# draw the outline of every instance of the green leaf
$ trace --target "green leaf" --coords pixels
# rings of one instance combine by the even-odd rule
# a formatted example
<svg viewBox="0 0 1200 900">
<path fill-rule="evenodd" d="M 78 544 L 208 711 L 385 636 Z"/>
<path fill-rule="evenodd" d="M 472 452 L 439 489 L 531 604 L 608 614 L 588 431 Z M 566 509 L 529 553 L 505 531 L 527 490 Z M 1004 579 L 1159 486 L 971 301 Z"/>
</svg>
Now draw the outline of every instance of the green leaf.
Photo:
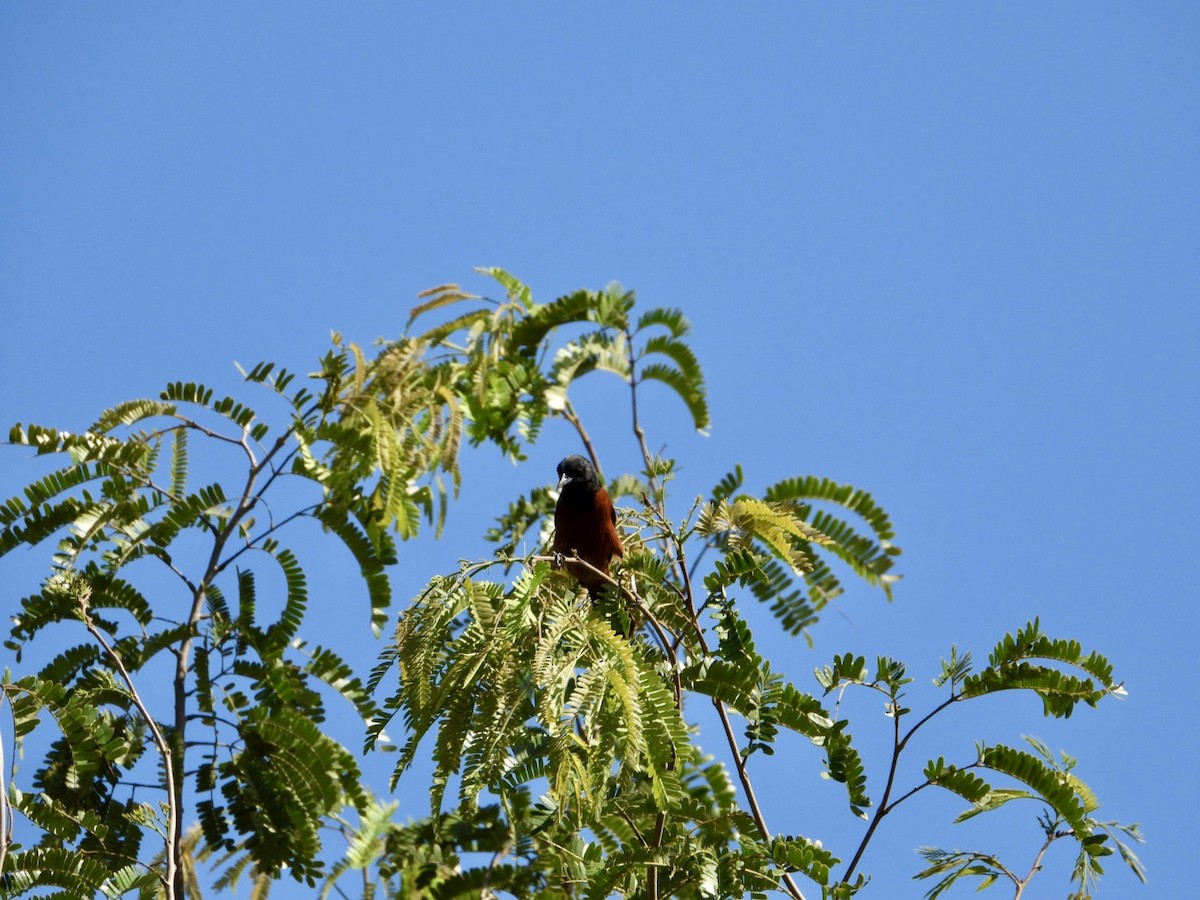
<svg viewBox="0 0 1200 900">
<path fill-rule="evenodd" d="M 928 783 L 940 786 L 962 797 L 973 804 L 980 804 L 992 791 L 991 787 L 981 778 L 973 773 L 946 763 L 942 756 L 937 759 L 929 761 L 925 767 L 924 774 Z"/>
<path fill-rule="evenodd" d="M 847 725 L 845 721 L 837 723 L 825 740 L 827 775 L 829 779 L 845 784 L 848 793 L 851 812 L 860 818 L 866 819 L 865 809 L 871 806 L 872 802 L 866 792 L 867 779 L 861 757 L 857 750 L 852 746 L 850 736 L 838 727 Z"/>
<path fill-rule="evenodd" d="M 800 872 L 821 886 L 828 886 L 830 869 L 841 861 L 818 843 L 802 837 L 776 836 L 771 841 L 770 848 L 771 856 L 776 863 L 789 872 Z"/>
<path fill-rule="evenodd" d="M 126 402 L 105 411 L 87 431 L 104 434 L 121 426 L 128 426 L 148 418 L 157 417 L 170 417 L 176 414 L 175 404 L 145 399 L 139 399 Z"/>
<path fill-rule="evenodd" d="M 583 322 L 595 322 L 596 318 L 593 314 L 598 296 L 594 291 L 579 290 L 558 298 L 550 304 L 527 306 L 531 313 L 520 321 L 514 329 L 512 338 L 516 352 L 531 353 L 542 344 L 553 330 L 564 325 Z"/>
<path fill-rule="evenodd" d="M 35 848 L 10 853 L 6 859 L 5 869 L 6 895 L 13 897 L 39 887 L 58 887 L 63 889 L 67 896 L 88 897 L 99 893 L 109 874 L 108 868 L 103 861 L 89 858 L 86 854 L 71 850 L 56 848 Z"/>
<path fill-rule="evenodd" d="M 474 295 L 463 292 L 456 284 L 443 284 L 418 293 L 418 298 L 429 298 L 422 303 L 411 309 L 406 327 L 410 328 L 413 322 L 425 313 L 467 300 L 480 299 Z"/>
<path fill-rule="evenodd" d="M 347 663 L 332 650 L 318 646 L 313 649 L 305 670 L 335 690 L 348 701 L 353 704 L 364 721 L 371 721 L 379 711 L 368 691 Z"/>
<path fill-rule="evenodd" d="M 315 517 L 331 531 L 336 534 L 353 555 L 368 589 L 371 614 L 371 625 L 376 634 L 380 633 L 387 620 L 386 611 L 391 602 L 391 583 L 385 568 L 396 563 L 395 545 L 388 533 L 379 528 L 364 529 L 361 519 L 352 520 L 349 511 L 334 506 L 324 505 L 316 512 Z"/>
<path fill-rule="evenodd" d="M 850 485 L 836 482 L 830 479 L 813 476 L 806 476 L 783 480 L 768 488 L 764 496 L 768 502 L 799 501 L 822 501 L 836 504 L 857 514 L 867 522 L 879 540 L 890 541 L 894 536 L 893 528 L 885 511 L 877 505 L 871 495 Z M 898 549 L 892 548 L 893 554 L 898 553 Z"/>
<path fill-rule="evenodd" d="M 865 657 L 847 653 L 839 656 L 835 656 L 832 665 L 815 670 L 815 677 L 828 694 L 844 683 L 867 684 L 868 680 Z"/>
<path fill-rule="evenodd" d="M 639 368 L 638 377 L 640 381 L 654 380 L 664 384 L 671 388 L 684 403 L 692 417 L 694 427 L 701 433 L 706 432 L 711 424 L 705 392 L 703 383 L 689 376 L 676 367 L 660 363 L 650 363 Z"/>
<path fill-rule="evenodd" d="M 171 497 L 183 497 L 186 493 L 186 484 L 188 468 L 188 457 L 187 453 L 188 437 L 188 429 L 179 428 L 172 431 L 173 437 L 171 467 Z"/>
<path fill-rule="evenodd" d="M 741 487 L 744 481 L 744 473 L 739 463 L 733 471 L 725 475 L 712 490 L 710 495 L 713 501 L 718 502 L 728 499 Z"/>
<path fill-rule="evenodd" d="M 307 580 L 293 552 L 285 548 L 273 555 L 275 559 L 284 573 L 287 589 L 284 607 L 278 620 L 266 629 L 264 635 L 267 647 L 277 654 L 295 637 L 303 620 L 308 601 Z"/>
<path fill-rule="evenodd" d="M 1039 621 L 1035 619 L 1014 635 L 1010 634 L 1000 641 L 989 658 L 989 667 L 976 674 L 963 677 L 963 697 L 974 697 L 1005 690 L 1018 689 L 1032 690 L 1043 700 L 1045 715 L 1068 718 L 1080 702 L 1094 706 L 1107 695 L 1123 696 L 1123 686 L 1112 679 L 1112 665 L 1102 656 L 1094 651 L 1085 656 L 1079 642 L 1050 639 L 1040 632 Z M 1078 668 L 1091 677 L 1082 678 L 1028 660 L 1046 659 Z"/>
<path fill-rule="evenodd" d="M 1047 803 L 1074 831 L 1079 838 L 1088 837 L 1092 832 L 1092 826 L 1088 821 L 1085 805 L 1062 774 L 1047 766 L 1037 757 L 1029 753 L 1001 745 L 984 748 L 981 753 L 979 765 L 1007 775 L 1024 784 Z"/>
<path fill-rule="evenodd" d="M 681 310 L 674 308 L 659 307 L 648 310 L 638 318 L 635 330 L 639 332 L 655 326 L 665 327 L 673 338 L 680 338 L 689 333 L 690 327 Z"/>
<path fill-rule="evenodd" d="M 527 311 L 533 308 L 532 294 L 529 287 L 505 270 L 495 267 L 480 267 L 475 270 L 481 274 L 489 276 L 499 283 L 504 288 L 509 299 L 515 302 L 521 308 Z"/>
</svg>

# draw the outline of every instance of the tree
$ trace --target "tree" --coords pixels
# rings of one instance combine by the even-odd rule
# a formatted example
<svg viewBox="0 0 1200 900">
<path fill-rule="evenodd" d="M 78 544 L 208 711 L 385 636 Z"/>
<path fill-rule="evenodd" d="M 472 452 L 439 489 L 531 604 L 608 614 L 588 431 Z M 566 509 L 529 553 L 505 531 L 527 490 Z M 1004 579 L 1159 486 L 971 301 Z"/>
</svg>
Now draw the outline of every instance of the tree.
<svg viewBox="0 0 1200 900">
<path fill-rule="evenodd" d="M 971 804 L 962 819 L 1026 798 L 1040 802 L 1046 840 L 1076 844 L 1075 897 L 1087 896 L 1113 847 L 1142 876 L 1124 837 L 1137 830 L 1099 819 L 1092 791 L 1045 747 L 982 746 L 971 761 L 930 760 L 918 785 L 896 784 L 896 762 L 914 734 L 962 703 L 1011 689 L 1037 693 L 1050 717 L 1122 692 L 1106 659 L 1029 624 L 1002 638 L 983 667 L 954 651 L 942 664 L 943 703 L 921 714 L 903 706 L 908 674 L 902 662 L 843 654 L 817 672 L 817 694 L 790 682 L 761 655 L 740 604 L 762 602 L 787 634 L 806 636 L 849 574 L 891 595 L 897 549 L 888 516 L 867 492 L 812 475 L 785 480 L 754 496 L 737 466 L 681 517 L 672 506 L 673 461 L 651 454 L 638 401 L 646 381 L 664 384 L 683 402 L 697 429 L 708 428 L 705 382 L 678 309 L 635 310 L 635 296 L 615 286 L 536 304 L 528 288 L 503 271 L 489 270 L 506 297 L 488 301 L 447 285 L 424 294 L 402 337 L 368 354 L 337 337 L 307 388 L 268 363 L 244 374 L 283 405 L 282 426 L 196 383 L 171 383 L 159 398 L 117 405 L 81 434 L 17 425 L 9 442 L 64 462 L 0 508 L 0 553 L 58 538 L 47 577 L 17 615 L 8 647 L 67 645 L 35 673 L 4 677 L 3 692 L 18 743 L 53 729 L 28 790 L 11 774 L 0 867 L 10 897 L 57 885 L 77 895 L 199 897 L 196 864 L 217 857 L 223 887 L 246 875 L 264 887 L 284 876 L 345 895 L 352 876 L 362 896 L 711 896 L 766 895 L 847 897 L 863 889 L 865 852 L 885 816 L 929 787 L 952 791 Z M 633 431 L 645 468 L 608 482 L 624 505 L 627 556 L 594 604 L 545 552 L 517 556 L 554 508 L 547 488 L 516 498 L 488 535 L 496 553 L 437 576 L 404 608 L 370 675 L 308 639 L 306 567 L 284 541 L 297 522 L 314 521 L 354 558 L 367 590 L 373 627 L 386 626 L 397 544 L 442 521 L 458 485 L 461 443 L 490 444 L 517 460 L 551 416 L 568 421 L 599 471 L 600 459 L 570 392 L 577 380 L 602 370 L 627 384 Z M 808 737 L 866 829 L 845 863 L 811 838 L 778 833 L 757 802 L 751 775 L 755 756 L 772 754 L 781 729 Z M 391 788 L 426 748 L 434 759 L 429 816 L 403 825 L 364 780 L 356 756 L 325 722 L 330 691 L 367 720 L 367 751 L 381 747 L 388 729 L 403 733 Z M 890 768 L 875 799 L 848 723 L 825 698 L 850 689 L 882 693 L 894 728 Z M 1019 898 L 1042 858 L 1024 876 L 989 853 L 924 850 L 935 897 L 966 877 L 1009 882 Z M 195 486 L 191 458 L 199 441 L 205 473 L 218 453 L 232 453 L 239 473 Z M 686 717 L 690 702 L 708 703 L 717 723 L 715 742 Z M 272 583 L 283 590 L 278 616 L 265 615 L 258 597 Z M 21 815 L 30 843 L 15 843 L 8 813 Z M 348 840 L 335 862 L 325 830 Z M 171 691 L 147 690 L 165 672 Z"/>
</svg>

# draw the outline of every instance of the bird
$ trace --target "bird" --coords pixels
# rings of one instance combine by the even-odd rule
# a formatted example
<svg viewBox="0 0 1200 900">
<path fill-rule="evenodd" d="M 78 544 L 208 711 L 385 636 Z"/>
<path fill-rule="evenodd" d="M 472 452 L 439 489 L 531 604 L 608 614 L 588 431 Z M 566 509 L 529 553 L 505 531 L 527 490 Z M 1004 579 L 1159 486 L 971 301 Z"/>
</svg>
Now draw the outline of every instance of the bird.
<svg viewBox="0 0 1200 900">
<path fill-rule="evenodd" d="M 568 558 L 566 570 L 588 590 L 590 597 L 596 598 L 608 582 L 595 572 L 579 563 L 570 562 L 569 557 L 577 557 L 607 575 L 613 558 L 624 554 L 623 546 L 616 526 L 616 513 L 607 491 L 600 483 L 595 469 L 587 459 L 579 455 L 568 455 L 557 466 L 559 494 L 555 511 L 555 531 L 552 548 L 555 554 Z"/>
</svg>

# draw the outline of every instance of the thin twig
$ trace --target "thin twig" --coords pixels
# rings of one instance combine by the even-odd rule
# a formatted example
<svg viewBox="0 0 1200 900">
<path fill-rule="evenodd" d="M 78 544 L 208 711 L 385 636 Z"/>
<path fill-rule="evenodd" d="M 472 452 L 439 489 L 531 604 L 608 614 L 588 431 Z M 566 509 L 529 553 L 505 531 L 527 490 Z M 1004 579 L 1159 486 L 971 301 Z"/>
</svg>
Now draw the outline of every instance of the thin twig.
<svg viewBox="0 0 1200 900">
<path fill-rule="evenodd" d="M 653 461 L 639 415 L 636 369 L 636 361 L 631 361 L 630 376 L 632 427 L 643 457 L 653 502 L 647 497 L 643 498 L 647 507 L 651 509 L 663 531 L 664 555 L 671 566 L 677 571 L 682 587 L 678 592 L 686 605 L 689 619 L 703 651 L 708 654 L 707 643 L 698 619 L 690 573 L 687 568 L 681 541 L 674 531 L 662 503 L 661 492 L 654 472 Z M 770 833 L 756 796 L 725 706 L 720 700 L 714 697 L 712 701 L 722 723 L 733 760 L 752 816 L 764 840 L 770 842 Z M 782 872 L 782 881 L 789 894 L 796 900 L 806 900 L 789 872 Z M 633 347 L 633 335 L 627 327 L 625 333 L 629 346 Z"/>
<path fill-rule="evenodd" d="M 563 411 L 563 416 L 575 429 L 584 445 L 592 464 L 602 481 L 601 469 L 596 451 L 588 433 L 584 427 L 581 420 L 568 400 Z"/>
<path fill-rule="evenodd" d="M 755 794 L 744 759 L 738 749 L 738 742 L 724 704 L 714 696 L 712 702 L 722 723 L 740 781 L 748 803 L 752 817 L 765 844 L 771 841 L 771 835 Z M 789 872 L 782 872 L 782 878 L 791 896 L 797 900 L 805 900 L 804 896 Z"/>
<path fill-rule="evenodd" d="M 633 431 L 638 440 L 651 487 L 657 494 L 657 484 L 651 463 L 652 459 L 646 440 L 645 432 L 640 423 L 637 392 L 638 382 L 636 372 L 636 360 L 631 355 L 629 381 L 631 393 L 631 410 Z M 627 326 L 624 334 L 632 353 L 634 342 L 632 333 Z"/>
<path fill-rule="evenodd" d="M 641 424 L 638 399 L 638 381 L 636 371 L 637 360 L 631 357 L 629 378 L 631 402 L 631 423 L 634 434 L 637 439 L 645 468 L 650 494 L 642 497 L 644 504 L 655 512 L 661 522 L 667 522 L 666 511 L 662 503 L 662 490 L 654 471 L 653 459 L 647 443 L 645 431 Z M 675 546 L 670 539 L 670 528 L 662 537 L 663 554 L 669 565 L 677 569 L 682 583 L 688 584 L 688 573 L 681 567 L 674 551 Z M 634 341 L 632 332 L 626 327 L 625 336 L 629 347 L 633 347 Z M 655 497 L 652 503 L 648 497 Z"/>
<path fill-rule="evenodd" d="M 894 744 L 887 781 L 880 802 L 848 867 L 842 878 L 843 884 L 849 881 L 882 819 L 899 805 L 929 785 L 928 781 L 915 787 L 889 804 L 889 799 L 894 786 L 899 757 L 914 734 L 935 716 L 960 699 L 962 695 L 952 694 L 949 698 L 941 703 L 917 722 L 901 738 L 900 733 L 901 715 L 897 703 L 893 701 Z"/>
<path fill-rule="evenodd" d="M 240 446 L 249 453 L 252 465 L 254 459 L 253 454 L 249 451 L 244 438 L 233 438 L 202 425 L 198 422 L 182 416 L 176 416 L 182 426 L 174 426 L 169 430 L 173 430 L 177 427 L 185 427 L 198 431 L 208 437 L 223 442 Z"/>
<path fill-rule="evenodd" d="M 765 842 L 770 840 L 770 832 L 759 804 L 725 706 L 719 699 L 712 697 L 712 702 L 722 723 L 726 737 L 751 814 Z M 684 581 L 683 590 L 676 590 L 687 606 L 689 613 L 689 620 L 696 634 L 699 645 L 705 654 L 709 652 L 707 641 L 697 619 L 690 578 L 687 569 L 682 545 L 666 518 L 656 507 L 652 507 L 660 517 L 660 526 L 664 528 L 676 550 L 674 555 L 679 569 L 683 573 Z M 803 895 L 789 873 L 783 873 L 783 878 L 789 891 L 796 900 L 803 900 Z"/>
<path fill-rule="evenodd" d="M 83 621 L 87 629 L 112 660 L 127 688 L 134 704 L 143 718 L 162 757 L 167 795 L 168 819 L 165 837 L 165 852 L 167 869 L 165 883 L 166 900 L 174 900 L 177 896 L 176 890 L 177 868 L 177 831 L 181 820 L 178 793 L 172 749 L 142 699 L 127 669 L 113 647 L 107 642 L 89 614 L 85 598 L 81 611 Z"/>
<path fill-rule="evenodd" d="M 904 745 L 899 734 L 901 717 L 897 701 L 892 701 L 892 712 L 894 731 L 893 748 L 886 785 L 880 802 L 863 838 L 842 879 L 842 883 L 848 883 L 876 829 L 889 810 L 888 802 L 895 780 L 899 757 Z"/>
<path fill-rule="evenodd" d="M 248 434 L 244 432 L 240 441 L 225 440 L 240 444 L 251 463 L 246 482 L 236 508 L 224 525 L 214 536 L 213 546 L 204 574 L 195 589 L 187 623 L 191 631 L 175 652 L 176 662 L 174 679 L 175 733 L 181 764 L 186 744 L 185 738 L 187 722 L 187 680 L 190 670 L 190 656 L 195 637 L 194 632 L 202 617 L 208 587 L 222 570 L 221 557 L 227 543 L 235 532 L 240 522 L 255 506 L 258 498 L 255 489 L 258 478 L 277 453 L 285 447 L 292 434 L 290 430 L 279 436 L 261 460 L 257 460 L 248 442 Z M 175 820 L 175 847 L 180 846 L 182 841 L 182 816 Z M 173 857 L 169 868 L 180 877 Z M 180 878 L 176 893 L 183 895 L 183 884 Z M 175 784 L 176 793 L 182 793 L 182 780 Z M 198 429 L 205 433 L 210 431 L 197 425 Z"/>
<path fill-rule="evenodd" d="M 294 520 L 310 515 L 320 507 L 322 503 L 316 503 L 290 514 L 276 524 L 272 524 L 260 534 L 248 539 L 244 546 L 233 552 L 222 561 L 216 570 L 218 574 L 226 569 L 243 554 L 253 549 L 258 549 L 261 541 L 283 528 Z"/>
<path fill-rule="evenodd" d="M 1042 861 L 1051 844 L 1059 838 L 1069 836 L 1073 832 L 1048 831 L 1046 839 L 1036 855 L 1029 871 L 1024 879 L 1017 879 L 1014 873 L 1001 866 L 1004 871 L 1016 883 L 1016 891 L 1014 895 L 1014 900 L 1020 900 L 1025 890 L 1036 873 L 1040 871 Z"/>
</svg>

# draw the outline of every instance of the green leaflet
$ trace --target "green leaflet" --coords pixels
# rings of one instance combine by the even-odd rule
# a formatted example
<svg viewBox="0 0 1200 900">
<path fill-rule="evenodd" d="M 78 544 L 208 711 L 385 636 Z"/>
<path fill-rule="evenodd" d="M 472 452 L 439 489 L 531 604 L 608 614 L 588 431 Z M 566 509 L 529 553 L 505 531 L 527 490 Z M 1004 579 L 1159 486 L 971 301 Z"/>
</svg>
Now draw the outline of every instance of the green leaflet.
<svg viewBox="0 0 1200 900">
<path fill-rule="evenodd" d="M 802 634 L 817 622 L 820 611 L 843 591 L 840 581 L 822 555 L 835 556 L 868 584 L 882 588 L 889 598 L 895 576 L 888 574 L 899 551 L 889 540 L 893 533 L 886 516 L 867 493 L 825 479 L 805 478 L 781 482 L 767 491 L 763 499 L 744 494 L 732 496 L 744 479 L 740 467 L 715 487 L 712 501 L 703 507 L 696 522 L 696 532 L 722 551 L 724 557 L 716 561 L 714 573 L 704 580 L 710 594 L 720 595 L 735 582 L 750 586 L 752 593 L 769 607 L 788 633 Z M 860 535 L 851 525 L 827 512 L 808 505 L 810 499 L 839 504 L 863 517 L 875 534 L 871 537 Z"/>
<path fill-rule="evenodd" d="M 1004 746 L 985 747 L 980 754 L 980 765 L 1007 775 L 1025 784 L 1050 805 L 1072 828 L 1079 837 L 1086 837 L 1091 834 L 1092 828 L 1086 820 L 1087 811 L 1084 803 L 1075 790 L 1054 771 L 1033 754 Z"/>
<path fill-rule="evenodd" d="M 359 516 L 352 517 L 348 510 L 326 505 L 317 510 L 315 517 L 340 538 L 342 542 L 353 555 L 368 589 L 371 611 L 371 624 L 376 633 L 380 633 L 386 621 L 386 611 L 391 602 L 391 583 L 386 573 L 386 567 L 396 562 L 396 551 L 394 541 L 386 530 L 377 526 L 368 525 L 364 528 L 363 518 Z"/>
<path fill-rule="evenodd" d="M 977 674 L 965 675 L 962 680 L 964 697 L 974 697 L 1005 690 L 1024 689 L 1033 691 L 1042 699 L 1046 716 L 1069 717 L 1079 703 L 1095 706 L 1106 695 L 1122 696 L 1124 692 L 1122 685 L 1113 680 L 1113 670 L 1109 661 L 1095 651 L 1085 654 L 1077 641 L 1050 639 L 1040 631 L 1039 621 L 1035 619 L 1014 634 L 1007 635 L 996 646 L 989 658 L 990 665 Z M 1084 678 L 1032 661 L 1041 659 L 1076 667 L 1090 677 Z"/>
<path fill-rule="evenodd" d="M 978 804 L 991 792 L 991 788 L 983 779 L 971 772 L 946 764 L 944 758 L 940 757 L 935 761 L 930 761 L 924 770 L 924 774 L 929 783 L 943 787 L 955 793 L 974 804 Z"/>
<path fill-rule="evenodd" d="M 13 852 L 6 862 L 5 871 L 6 884 L 8 893 L 14 896 L 37 887 L 48 886 L 60 887 L 69 895 L 82 897 L 93 896 L 99 893 L 109 875 L 108 867 L 100 860 L 89 859 L 59 848 L 35 849 Z"/>
</svg>

